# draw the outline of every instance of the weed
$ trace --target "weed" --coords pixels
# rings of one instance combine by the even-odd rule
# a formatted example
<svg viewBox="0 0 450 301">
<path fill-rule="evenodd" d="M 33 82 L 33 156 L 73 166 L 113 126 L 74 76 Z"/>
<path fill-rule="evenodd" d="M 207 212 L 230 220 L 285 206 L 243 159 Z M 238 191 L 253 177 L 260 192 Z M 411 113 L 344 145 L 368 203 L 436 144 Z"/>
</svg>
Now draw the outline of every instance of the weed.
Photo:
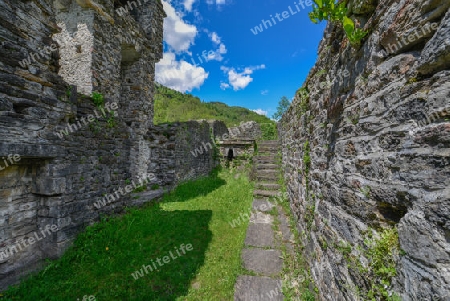
<svg viewBox="0 0 450 301">
<path fill-rule="evenodd" d="M 98 120 L 95 120 L 89 124 L 89 129 L 96 134 L 100 132 L 101 128 L 101 127 Z"/>
<path fill-rule="evenodd" d="M 305 218 L 306 228 L 309 230 L 307 231 L 311 231 L 313 222 L 314 222 L 315 210 L 315 204 L 308 204 L 306 207 L 306 211 L 304 216 Z"/>
<path fill-rule="evenodd" d="M 343 254 L 344 258 L 350 258 L 348 257 L 352 251 L 352 248 L 350 244 L 349 244 L 345 241 L 341 241 L 337 244 L 335 244 L 335 248 L 341 253 Z"/>
<path fill-rule="evenodd" d="M 320 70 L 319 73 L 318 71 L 316 75 L 319 77 L 324 74 L 327 74 L 327 70 L 325 69 Z"/>
<path fill-rule="evenodd" d="M 97 92 L 93 92 L 92 95 L 92 100 L 95 106 L 99 108 L 103 107 L 104 103 L 104 97 L 101 93 Z"/>
<path fill-rule="evenodd" d="M 146 185 L 142 185 L 137 187 L 131 192 L 135 193 L 139 193 L 147 190 L 147 186 Z"/>
<path fill-rule="evenodd" d="M 303 170 L 306 175 L 310 173 L 309 172 L 311 164 L 310 151 L 310 147 L 309 140 L 308 140 L 304 143 L 303 148 Z"/>
<path fill-rule="evenodd" d="M 70 98 L 72 93 L 72 88 L 74 87 L 70 86 L 69 86 L 66 91 L 66 95 L 69 99 Z"/>
<path fill-rule="evenodd" d="M 115 120 L 115 112 L 113 111 L 108 112 L 110 113 L 109 117 L 107 119 L 107 123 L 109 128 L 112 128 L 116 126 L 117 124 Z"/>
<path fill-rule="evenodd" d="M 407 82 L 407 84 L 412 84 L 417 82 L 419 80 L 415 77 L 410 78 Z"/>
<path fill-rule="evenodd" d="M 363 186 L 365 187 L 361 187 L 360 190 L 367 199 L 370 198 L 371 192 L 371 187 L 369 186 Z"/>
<path fill-rule="evenodd" d="M 303 87 L 298 90 L 297 89 L 297 94 L 300 99 L 299 108 L 300 112 L 300 116 L 306 113 L 309 109 L 309 92 L 307 88 L 305 87 Z"/>
<path fill-rule="evenodd" d="M 398 233 L 396 228 L 388 228 L 381 231 L 378 238 L 370 237 L 366 238 L 364 242 L 366 246 L 366 250 L 363 255 L 369 260 L 367 279 L 371 279 L 372 284 L 370 289 L 367 293 L 367 297 L 371 299 L 379 299 L 379 298 L 387 300 L 391 297 L 387 289 L 391 286 L 392 278 L 397 275 L 395 257 L 400 254 L 400 247 L 398 237 Z"/>
<path fill-rule="evenodd" d="M 362 278 L 366 279 L 369 282 L 368 289 L 359 288 L 355 288 L 360 296 L 365 300 L 384 300 L 391 301 L 400 300 L 396 294 L 392 294 L 388 291 L 391 287 L 392 279 L 397 275 L 395 259 L 403 253 L 399 246 L 398 233 L 396 228 L 387 228 L 380 231 L 377 237 L 374 237 L 373 232 L 370 228 L 365 235 L 364 243 L 363 247 L 359 246 L 355 249 L 361 254 L 359 256 L 366 258 L 368 263 L 364 266 L 360 262 L 359 257 L 351 256 L 352 248 L 347 242 L 343 241 L 335 245 L 336 249 L 341 252 L 348 263 L 348 268 L 357 270 Z"/>
<path fill-rule="evenodd" d="M 351 115 L 349 119 L 353 125 L 355 125 L 359 123 L 359 115 Z"/>
<path fill-rule="evenodd" d="M 303 247 L 300 242 L 300 235 L 298 231 L 297 224 L 290 208 L 289 200 L 287 199 L 286 186 L 282 178 L 281 177 L 279 183 L 281 187 L 280 196 L 277 202 L 288 218 L 288 222 L 294 238 L 291 242 L 295 250 L 299 252 L 287 252 L 285 245 L 282 243 L 283 261 L 283 283 L 282 289 L 286 300 L 292 300 L 313 301 L 316 299 L 315 286 L 311 278 L 307 264 L 302 255 L 301 256 Z M 299 292 L 302 292 L 299 300 Z M 303 232 L 301 236 L 305 236 Z"/>
</svg>

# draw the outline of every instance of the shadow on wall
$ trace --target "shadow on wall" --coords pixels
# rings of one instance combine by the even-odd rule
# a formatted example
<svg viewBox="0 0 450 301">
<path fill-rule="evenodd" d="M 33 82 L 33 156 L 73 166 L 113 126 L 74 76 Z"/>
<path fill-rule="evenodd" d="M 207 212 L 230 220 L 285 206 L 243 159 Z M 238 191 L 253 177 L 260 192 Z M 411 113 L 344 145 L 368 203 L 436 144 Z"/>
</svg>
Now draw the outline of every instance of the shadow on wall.
<svg viewBox="0 0 450 301">
<path fill-rule="evenodd" d="M 193 280 L 205 260 L 205 253 L 213 237 L 208 225 L 212 217 L 212 212 L 208 210 L 186 211 L 167 211 L 162 209 L 160 204 L 155 204 L 143 210 L 132 210 L 131 214 L 95 225 L 79 236 L 74 245 L 62 258 L 48 267 L 36 276 L 23 282 L 18 290 L 12 289 L 3 293 L 7 301 L 9 296 L 19 300 L 48 300 L 49 292 L 53 300 L 76 300 L 79 296 L 92 295 L 98 300 L 163 300 L 172 301 L 187 294 Z M 188 245 L 193 248 L 183 254 L 182 249 Z M 169 257 L 168 263 L 164 257 Z"/>
</svg>

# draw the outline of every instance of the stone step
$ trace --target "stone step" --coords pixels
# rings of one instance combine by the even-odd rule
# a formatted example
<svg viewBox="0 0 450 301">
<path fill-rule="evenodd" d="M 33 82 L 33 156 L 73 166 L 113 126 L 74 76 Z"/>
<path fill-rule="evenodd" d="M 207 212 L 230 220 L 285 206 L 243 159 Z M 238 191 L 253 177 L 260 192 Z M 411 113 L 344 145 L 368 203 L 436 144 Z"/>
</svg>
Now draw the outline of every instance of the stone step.
<svg viewBox="0 0 450 301">
<path fill-rule="evenodd" d="M 238 277 L 235 287 L 234 294 L 234 301 L 252 301 L 256 300 L 261 301 L 283 301 L 284 298 L 282 292 L 282 281 L 279 279 L 273 279 L 268 277 L 252 276 L 242 275 Z"/>
<path fill-rule="evenodd" d="M 257 160 L 266 160 L 268 159 L 272 160 L 276 160 L 276 156 L 273 154 L 265 154 L 261 155 L 258 155 L 254 158 Z"/>
<path fill-rule="evenodd" d="M 275 176 L 278 176 L 279 172 L 278 170 L 274 169 L 259 169 L 261 170 L 257 170 L 257 175 L 261 176 L 268 175 L 273 176 L 271 175 Z"/>
<path fill-rule="evenodd" d="M 266 199 L 254 199 L 253 202 L 252 206 L 253 210 L 257 211 L 266 212 L 270 211 L 275 205 Z"/>
<path fill-rule="evenodd" d="M 256 164 L 256 168 L 259 169 L 277 169 L 280 167 L 276 164 L 267 164 L 261 163 L 263 164 Z"/>
<path fill-rule="evenodd" d="M 279 148 L 277 147 L 269 147 L 265 146 L 263 147 L 258 147 L 257 150 L 258 153 L 270 153 L 274 155 L 277 155 L 279 150 Z"/>
<path fill-rule="evenodd" d="M 264 145 L 262 146 L 258 146 L 258 152 L 263 152 L 267 151 L 275 153 L 279 150 L 279 147 L 277 146 L 272 146 Z"/>
<path fill-rule="evenodd" d="M 275 160 L 277 160 L 277 157 L 275 152 L 271 151 L 261 151 L 259 149 L 256 157 L 268 157 L 266 156 L 274 157 Z"/>
<path fill-rule="evenodd" d="M 271 247 L 271 248 L 275 247 L 274 231 L 272 228 L 272 224 L 264 223 L 249 223 L 246 236 L 245 243 L 246 246 L 259 247 Z"/>
<path fill-rule="evenodd" d="M 270 164 L 276 164 L 277 162 L 277 160 L 275 156 L 258 156 L 255 158 L 255 162 L 257 163 Z"/>
<path fill-rule="evenodd" d="M 257 211 L 258 212 L 253 212 L 250 217 L 249 222 L 255 224 L 268 224 L 272 225 L 274 221 L 274 217 L 272 215 Z"/>
<path fill-rule="evenodd" d="M 277 191 L 259 190 L 254 190 L 253 196 L 254 195 L 256 197 L 276 197 L 279 192 Z"/>
<path fill-rule="evenodd" d="M 279 184 L 265 183 L 257 183 L 256 185 L 257 189 L 268 190 L 278 190 L 280 189 L 280 185 Z"/>
<path fill-rule="evenodd" d="M 271 145 L 276 145 L 278 146 L 280 144 L 278 140 L 264 140 L 266 141 L 262 141 L 257 144 L 260 145 L 268 145 L 273 146 Z"/>
<path fill-rule="evenodd" d="M 279 170 L 273 170 L 259 169 L 261 170 L 257 170 L 256 175 L 258 176 L 265 177 L 270 176 L 268 177 L 273 177 L 277 179 L 278 179 L 279 174 Z"/>
<path fill-rule="evenodd" d="M 260 181 L 263 181 L 276 184 L 279 178 L 278 173 L 276 174 L 264 174 L 260 175 L 258 174 L 256 175 L 256 179 Z"/>
<path fill-rule="evenodd" d="M 281 271 L 283 265 L 282 254 L 280 250 L 267 249 L 252 248 L 250 249 L 242 249 L 242 257 L 243 265 L 245 269 L 259 274 L 263 276 L 274 276 L 278 275 Z"/>
</svg>

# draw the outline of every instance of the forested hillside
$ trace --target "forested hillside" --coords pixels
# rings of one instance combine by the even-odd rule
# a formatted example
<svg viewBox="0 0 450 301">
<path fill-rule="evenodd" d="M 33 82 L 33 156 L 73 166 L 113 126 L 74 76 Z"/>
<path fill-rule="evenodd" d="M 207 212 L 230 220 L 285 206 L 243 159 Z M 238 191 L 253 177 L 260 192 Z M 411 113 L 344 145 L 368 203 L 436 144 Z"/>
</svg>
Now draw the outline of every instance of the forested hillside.
<svg viewBox="0 0 450 301">
<path fill-rule="evenodd" d="M 184 94 L 161 85 L 157 84 L 156 88 L 154 110 L 154 123 L 157 124 L 169 122 L 183 121 L 205 119 L 210 120 L 212 119 L 224 121 L 228 127 L 239 125 L 243 121 L 255 121 L 261 124 L 275 123 L 265 116 L 260 115 L 246 108 L 240 107 L 231 107 L 223 103 L 217 102 L 202 102 L 199 98 L 189 94 Z"/>
</svg>

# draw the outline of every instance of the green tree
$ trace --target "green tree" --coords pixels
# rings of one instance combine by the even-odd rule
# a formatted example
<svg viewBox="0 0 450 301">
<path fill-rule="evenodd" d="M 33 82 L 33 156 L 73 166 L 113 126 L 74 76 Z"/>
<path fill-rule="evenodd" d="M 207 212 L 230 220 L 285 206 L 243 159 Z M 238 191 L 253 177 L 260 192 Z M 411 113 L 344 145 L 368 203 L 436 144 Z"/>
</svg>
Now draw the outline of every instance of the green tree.
<svg viewBox="0 0 450 301">
<path fill-rule="evenodd" d="M 278 105 L 277 110 L 272 116 L 273 119 L 278 120 L 282 117 L 282 115 L 286 112 L 290 105 L 290 103 L 289 99 L 285 96 L 283 96 L 280 100 Z"/>
<path fill-rule="evenodd" d="M 242 122 L 250 121 L 252 120 L 260 124 L 265 123 L 275 123 L 267 117 L 256 113 L 242 107 L 231 107 L 223 103 L 217 102 L 205 102 L 190 94 L 185 94 L 160 85 L 155 85 L 156 89 L 154 97 L 154 123 L 158 124 L 170 122 L 181 122 L 191 120 L 197 120 L 201 119 L 212 120 L 212 119 L 224 121 L 228 127 L 237 126 Z"/>
</svg>

